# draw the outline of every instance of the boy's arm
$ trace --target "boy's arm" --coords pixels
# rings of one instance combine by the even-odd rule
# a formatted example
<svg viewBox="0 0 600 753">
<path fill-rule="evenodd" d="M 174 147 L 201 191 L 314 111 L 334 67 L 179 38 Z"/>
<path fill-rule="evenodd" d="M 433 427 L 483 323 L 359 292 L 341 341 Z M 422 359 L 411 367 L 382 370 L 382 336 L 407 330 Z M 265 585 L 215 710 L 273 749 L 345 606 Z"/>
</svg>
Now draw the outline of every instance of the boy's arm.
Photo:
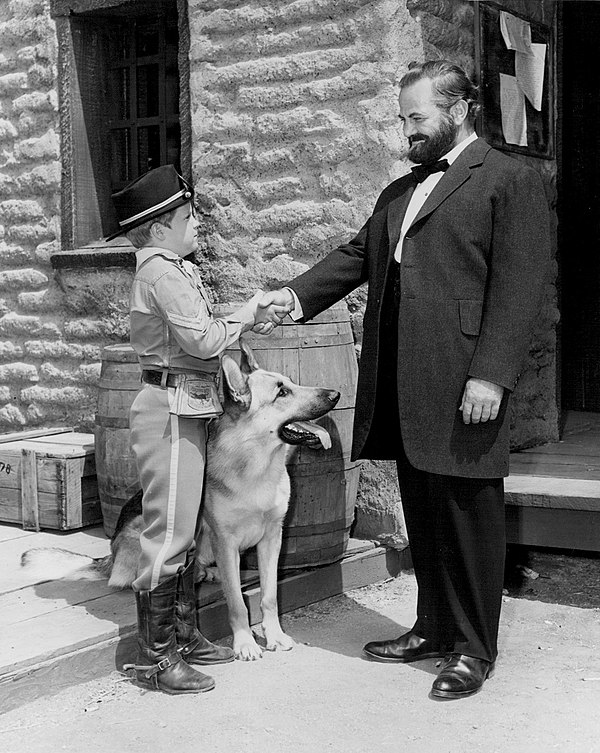
<svg viewBox="0 0 600 753">
<path fill-rule="evenodd" d="M 175 271 L 164 274 L 153 286 L 154 303 L 176 341 L 185 352 L 194 357 L 206 360 L 218 356 L 227 348 L 236 342 L 242 333 L 252 328 L 255 324 L 258 304 L 263 295 L 262 291 L 257 292 L 246 304 L 227 316 L 215 318 L 211 315 L 204 300 L 197 290 L 190 284 L 183 283 L 179 271 Z"/>
</svg>

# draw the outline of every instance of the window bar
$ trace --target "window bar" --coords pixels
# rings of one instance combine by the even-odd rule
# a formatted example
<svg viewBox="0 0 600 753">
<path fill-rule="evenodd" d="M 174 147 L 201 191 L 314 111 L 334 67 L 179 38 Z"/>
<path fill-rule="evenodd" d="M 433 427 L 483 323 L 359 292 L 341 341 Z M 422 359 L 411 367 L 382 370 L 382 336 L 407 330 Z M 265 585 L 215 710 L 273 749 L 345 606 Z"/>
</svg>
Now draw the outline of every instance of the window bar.
<svg viewBox="0 0 600 753">
<path fill-rule="evenodd" d="M 130 27 L 129 42 L 129 64 L 131 84 L 130 87 L 130 124 L 129 122 L 131 151 L 130 157 L 131 163 L 131 173 L 130 180 L 134 180 L 141 174 L 139 170 L 138 139 L 138 133 L 137 122 L 138 118 L 137 105 L 137 69 L 136 46 L 137 20 L 133 20 Z"/>
</svg>

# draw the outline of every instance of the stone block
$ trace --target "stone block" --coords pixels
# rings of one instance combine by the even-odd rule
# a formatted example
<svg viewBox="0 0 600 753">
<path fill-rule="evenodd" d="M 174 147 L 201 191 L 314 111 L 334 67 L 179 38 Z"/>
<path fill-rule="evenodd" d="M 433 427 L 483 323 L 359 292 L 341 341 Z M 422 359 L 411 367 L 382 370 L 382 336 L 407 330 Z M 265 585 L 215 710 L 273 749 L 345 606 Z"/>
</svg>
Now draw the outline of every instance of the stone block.
<svg viewBox="0 0 600 753">
<path fill-rule="evenodd" d="M 18 92 L 26 90 L 28 85 L 26 72 L 14 72 L 0 76 L 0 97 L 13 97 Z M 1 37 L 1 29 L 0 31 L 0 39 Z"/>
<path fill-rule="evenodd" d="M 17 300 L 19 305 L 23 311 L 33 313 L 46 313 L 57 312 L 64 308 L 64 297 L 61 291 L 57 287 L 53 286 L 43 290 L 35 291 L 21 292 L 18 296 Z"/>
<path fill-rule="evenodd" d="M 9 403 L 0 409 L 0 431 L 10 429 L 12 430 L 21 428 L 27 424 L 27 420 L 19 408 L 15 405 Z"/>
<path fill-rule="evenodd" d="M 44 212 L 41 206 L 37 201 L 29 200 L 12 199 L 0 202 L 0 215 L 6 223 L 14 224 L 22 222 L 36 222 L 44 218 Z"/>
<path fill-rule="evenodd" d="M 24 351 L 21 345 L 10 340 L 8 341 L 0 341 L 0 360 L 5 360 L 9 359 L 18 358 L 22 356 Z"/>
<path fill-rule="evenodd" d="M 58 136 L 54 130 L 50 129 L 42 137 L 28 139 L 20 143 L 15 150 L 19 158 L 28 161 L 60 160 L 60 145 Z"/>
<path fill-rule="evenodd" d="M 49 89 L 47 94 L 48 102 L 51 106 L 51 111 L 57 111 L 58 107 L 58 96 L 56 90 L 52 87 L 56 87 L 56 77 L 54 67 L 48 64 L 43 64 L 38 62 L 30 67 L 27 72 L 29 84 L 32 89 Z"/>
<path fill-rule="evenodd" d="M 0 143 L 14 140 L 19 135 L 17 130 L 11 121 L 4 119 L 0 119 Z"/>
<path fill-rule="evenodd" d="M 33 269 L 20 269 L 0 272 L 0 290 L 13 290 L 17 288 L 38 288 L 48 284 L 48 277 L 40 271 Z"/>
<path fill-rule="evenodd" d="M 37 368 L 32 364 L 19 362 L 5 364 L 0 366 L 0 382 L 10 383 L 17 382 L 39 382 L 39 377 Z"/>
<path fill-rule="evenodd" d="M 10 312 L 0 318 L 0 334 L 7 335 L 17 334 L 36 335 L 41 331 L 42 327 L 41 319 L 37 316 L 21 315 L 14 312 Z"/>
<path fill-rule="evenodd" d="M 24 349 L 27 356 L 34 358 L 68 358 L 77 361 L 99 361 L 101 357 L 101 346 L 90 344 L 82 344 L 69 342 L 59 339 L 53 340 L 29 340 L 24 343 Z"/>
<path fill-rule="evenodd" d="M 25 193 L 42 195 L 51 192 L 59 193 L 61 184 L 61 162 L 56 161 L 37 166 L 31 170 L 20 175 L 16 182 L 18 189 L 21 193 Z"/>
<path fill-rule="evenodd" d="M 96 400 L 97 396 L 97 391 L 79 387 L 71 386 L 56 388 L 37 385 L 32 387 L 28 387 L 21 390 L 20 395 L 21 400 L 26 403 L 38 403 L 42 405 L 48 404 L 58 406 L 79 406 Z"/>
<path fill-rule="evenodd" d="M 47 92 L 33 91 L 22 95 L 14 99 L 12 104 L 14 112 L 19 114 L 26 111 L 39 112 L 56 112 L 58 103 L 55 92 Z"/>
<path fill-rule="evenodd" d="M 0 241 L 0 268 L 4 268 L 12 266 L 16 266 L 31 263 L 32 259 L 32 255 L 31 251 L 18 245 L 8 244 L 4 241 Z"/>
<path fill-rule="evenodd" d="M 7 233 L 9 240 L 27 245 L 33 245 L 37 246 L 41 243 L 56 238 L 56 230 L 49 224 L 39 223 L 34 225 L 29 224 L 15 225 L 9 226 Z"/>
</svg>

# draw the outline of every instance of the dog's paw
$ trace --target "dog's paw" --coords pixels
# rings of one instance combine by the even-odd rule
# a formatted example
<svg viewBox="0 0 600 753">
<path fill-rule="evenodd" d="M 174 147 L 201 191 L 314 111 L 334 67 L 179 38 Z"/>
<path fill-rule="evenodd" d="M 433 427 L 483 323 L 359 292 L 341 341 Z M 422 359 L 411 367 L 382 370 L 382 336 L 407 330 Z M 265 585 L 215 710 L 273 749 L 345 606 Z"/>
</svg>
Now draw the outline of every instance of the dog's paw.
<svg viewBox="0 0 600 753">
<path fill-rule="evenodd" d="M 266 644 L 266 650 L 271 651 L 281 650 L 288 651 L 294 648 L 295 642 L 293 639 L 282 631 L 269 636 L 265 630 Z"/>
<path fill-rule="evenodd" d="M 254 639 L 252 635 L 245 635 L 234 638 L 233 645 L 233 649 L 236 659 L 243 661 L 253 661 L 262 658 L 263 650 Z"/>
</svg>

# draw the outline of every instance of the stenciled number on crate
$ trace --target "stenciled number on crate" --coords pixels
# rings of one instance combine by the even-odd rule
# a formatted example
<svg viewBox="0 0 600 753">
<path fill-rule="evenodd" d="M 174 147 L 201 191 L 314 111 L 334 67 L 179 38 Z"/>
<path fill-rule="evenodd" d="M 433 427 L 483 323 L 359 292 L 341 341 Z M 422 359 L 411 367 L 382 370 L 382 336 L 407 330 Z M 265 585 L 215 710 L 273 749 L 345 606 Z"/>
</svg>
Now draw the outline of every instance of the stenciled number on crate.
<svg viewBox="0 0 600 753">
<path fill-rule="evenodd" d="M 13 468 L 12 468 L 11 464 L 0 461 L 0 473 L 5 473 L 8 475 L 12 472 Z"/>
</svg>

